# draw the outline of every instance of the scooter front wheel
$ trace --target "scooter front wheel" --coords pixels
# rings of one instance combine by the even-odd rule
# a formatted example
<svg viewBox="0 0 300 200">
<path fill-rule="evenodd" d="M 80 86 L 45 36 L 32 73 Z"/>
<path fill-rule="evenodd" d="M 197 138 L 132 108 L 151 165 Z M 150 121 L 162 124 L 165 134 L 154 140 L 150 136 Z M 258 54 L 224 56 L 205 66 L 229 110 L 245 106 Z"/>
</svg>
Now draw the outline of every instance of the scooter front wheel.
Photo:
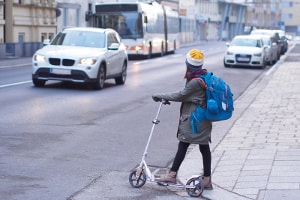
<svg viewBox="0 0 300 200">
<path fill-rule="evenodd" d="M 129 182 L 131 186 L 135 188 L 139 188 L 143 186 L 146 182 L 146 174 L 145 174 L 143 169 L 140 169 L 138 168 L 136 169 L 130 173 L 129 178 Z"/>
<path fill-rule="evenodd" d="M 204 184 L 203 180 L 199 177 L 196 177 L 189 179 L 186 184 L 186 190 L 189 196 L 192 197 L 197 197 L 201 196 L 201 195 L 203 192 L 204 188 Z"/>
</svg>

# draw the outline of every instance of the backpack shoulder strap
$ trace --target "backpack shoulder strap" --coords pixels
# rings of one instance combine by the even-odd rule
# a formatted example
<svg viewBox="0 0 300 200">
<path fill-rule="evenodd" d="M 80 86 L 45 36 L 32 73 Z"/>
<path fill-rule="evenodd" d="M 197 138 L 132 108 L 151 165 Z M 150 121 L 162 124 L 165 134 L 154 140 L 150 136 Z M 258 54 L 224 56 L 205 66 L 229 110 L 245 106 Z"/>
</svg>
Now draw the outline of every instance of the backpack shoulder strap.
<svg viewBox="0 0 300 200">
<path fill-rule="evenodd" d="M 202 76 L 195 78 L 192 79 L 195 80 L 199 80 L 202 84 L 205 89 L 207 88 L 207 85 L 204 79 L 204 77 L 200 77 Z"/>
<path fill-rule="evenodd" d="M 213 73 L 211 72 L 207 72 L 206 75 L 201 76 L 205 82 L 206 86 L 206 89 L 208 87 L 209 89 L 212 85 L 211 80 L 211 78 L 213 75 Z"/>
</svg>

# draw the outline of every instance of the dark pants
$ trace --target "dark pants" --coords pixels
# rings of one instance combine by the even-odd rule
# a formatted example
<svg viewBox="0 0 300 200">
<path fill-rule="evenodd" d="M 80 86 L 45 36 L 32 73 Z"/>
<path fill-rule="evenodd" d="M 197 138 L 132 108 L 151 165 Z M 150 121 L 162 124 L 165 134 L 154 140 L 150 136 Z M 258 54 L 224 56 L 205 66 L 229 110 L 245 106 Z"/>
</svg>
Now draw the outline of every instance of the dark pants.
<svg viewBox="0 0 300 200">
<path fill-rule="evenodd" d="M 199 143 L 199 149 L 202 155 L 203 160 L 204 176 L 211 176 L 211 154 L 209 144 L 205 145 L 200 145 Z M 172 166 L 171 171 L 177 172 L 180 166 L 184 159 L 188 148 L 190 144 L 189 143 L 185 143 L 180 141 L 178 145 L 178 147 L 176 155 Z M 192 166 L 190 167 L 194 167 L 196 166 Z"/>
</svg>

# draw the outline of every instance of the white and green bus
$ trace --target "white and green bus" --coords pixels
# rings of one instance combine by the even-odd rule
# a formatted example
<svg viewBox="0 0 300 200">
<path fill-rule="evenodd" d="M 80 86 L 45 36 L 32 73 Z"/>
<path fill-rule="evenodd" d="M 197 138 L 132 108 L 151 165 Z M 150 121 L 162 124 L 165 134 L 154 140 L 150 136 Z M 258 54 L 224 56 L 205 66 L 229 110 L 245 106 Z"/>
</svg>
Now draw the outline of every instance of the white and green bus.
<svg viewBox="0 0 300 200">
<path fill-rule="evenodd" d="M 151 58 L 155 53 L 162 56 L 169 53 L 174 53 L 177 48 L 179 48 L 180 43 L 179 22 L 179 17 L 178 12 L 154 2 L 152 3 L 135 2 L 129 3 L 113 2 L 115 3 L 103 3 L 95 4 L 95 12 L 93 15 L 93 26 L 101 28 L 111 28 L 116 30 L 120 34 L 122 41 L 127 47 L 128 56 L 145 56 Z"/>
</svg>

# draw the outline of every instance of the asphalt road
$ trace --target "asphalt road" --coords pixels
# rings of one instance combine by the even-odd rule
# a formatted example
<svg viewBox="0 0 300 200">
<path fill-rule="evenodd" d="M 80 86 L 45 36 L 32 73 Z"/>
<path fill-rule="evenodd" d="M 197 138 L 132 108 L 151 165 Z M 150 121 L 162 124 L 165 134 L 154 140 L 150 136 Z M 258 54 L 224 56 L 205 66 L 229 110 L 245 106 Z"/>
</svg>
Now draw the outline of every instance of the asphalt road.
<svg viewBox="0 0 300 200">
<path fill-rule="evenodd" d="M 181 199 L 182 197 L 165 188 L 150 185 L 146 185 L 138 190 L 131 188 L 128 182 L 129 171 L 139 164 L 158 104 L 152 101 L 151 94 L 158 92 L 168 92 L 180 90 L 185 84 L 183 77 L 185 70 L 184 60 L 186 52 L 193 47 L 201 48 L 206 54 L 204 67 L 224 78 L 231 86 L 235 98 L 239 97 L 248 86 L 261 74 L 269 69 L 223 68 L 223 55 L 226 45 L 222 42 L 209 42 L 181 48 L 174 54 L 147 60 L 131 60 L 129 64 L 127 81 L 124 86 L 116 86 L 113 81 L 107 81 L 105 89 L 98 91 L 94 91 L 80 84 L 64 84 L 57 82 L 48 82 L 44 88 L 35 88 L 31 82 L 31 75 L 30 58 L 11 60 L 0 60 L 0 199 L 19 200 L 28 199 L 32 200 L 73 199 L 141 199 Z M 179 103 L 173 103 L 169 106 L 163 107 L 160 117 L 161 122 L 157 127 L 148 152 L 147 162 L 152 169 L 167 167 L 172 161 L 177 147 L 176 130 L 179 111 Z M 96 193 L 86 193 L 97 185 Z"/>
</svg>

